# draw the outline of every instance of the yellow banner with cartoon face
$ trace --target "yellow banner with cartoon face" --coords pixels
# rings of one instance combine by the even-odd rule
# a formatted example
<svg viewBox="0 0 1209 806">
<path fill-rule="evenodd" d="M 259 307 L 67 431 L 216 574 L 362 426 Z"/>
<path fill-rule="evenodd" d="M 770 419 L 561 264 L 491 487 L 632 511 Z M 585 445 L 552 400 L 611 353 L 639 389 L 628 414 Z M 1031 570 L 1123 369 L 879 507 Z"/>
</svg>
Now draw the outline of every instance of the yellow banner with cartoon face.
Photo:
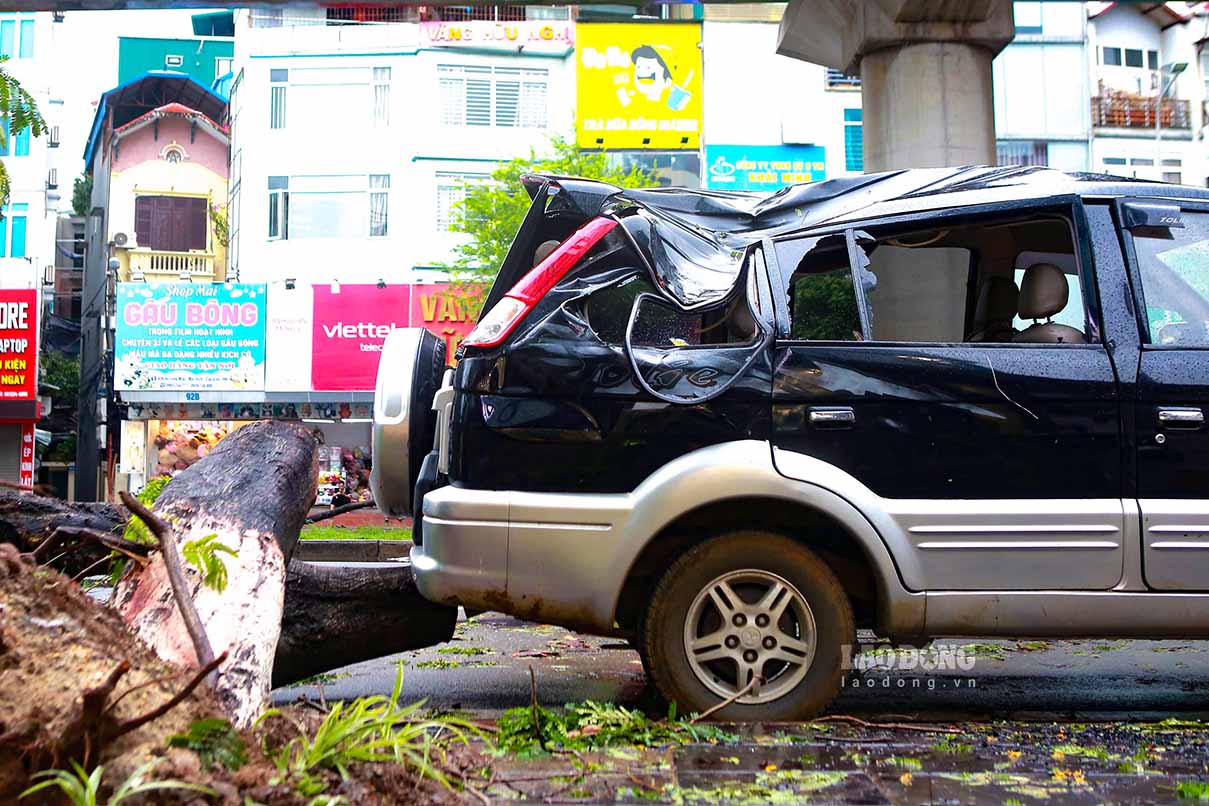
<svg viewBox="0 0 1209 806">
<path fill-rule="evenodd" d="M 699 24 L 585 23 L 577 27 L 577 145 L 586 149 L 699 149 L 702 123 L 702 69 L 701 28 Z"/>
</svg>

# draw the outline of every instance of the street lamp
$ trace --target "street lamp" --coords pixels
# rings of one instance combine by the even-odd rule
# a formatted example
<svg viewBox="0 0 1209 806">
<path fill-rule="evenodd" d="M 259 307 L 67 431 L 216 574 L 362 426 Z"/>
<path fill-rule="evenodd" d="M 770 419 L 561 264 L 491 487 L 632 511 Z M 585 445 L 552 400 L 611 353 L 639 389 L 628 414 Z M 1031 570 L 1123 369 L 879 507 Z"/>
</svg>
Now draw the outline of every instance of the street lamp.
<svg viewBox="0 0 1209 806">
<path fill-rule="evenodd" d="M 1156 96 L 1155 145 L 1155 163 L 1157 178 L 1162 181 L 1161 116 L 1161 105 L 1163 99 L 1174 83 L 1177 78 L 1188 66 L 1187 62 L 1174 62 L 1163 65 L 1160 70 L 1160 90 Z M 1164 84 L 1163 76 L 1170 76 Z"/>
</svg>

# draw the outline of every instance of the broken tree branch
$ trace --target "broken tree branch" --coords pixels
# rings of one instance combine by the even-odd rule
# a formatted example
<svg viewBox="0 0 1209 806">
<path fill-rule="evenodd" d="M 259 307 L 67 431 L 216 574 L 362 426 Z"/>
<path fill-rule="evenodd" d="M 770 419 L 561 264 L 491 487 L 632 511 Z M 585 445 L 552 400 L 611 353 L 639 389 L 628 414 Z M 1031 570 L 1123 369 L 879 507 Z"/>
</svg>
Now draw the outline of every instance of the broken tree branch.
<svg viewBox="0 0 1209 806">
<path fill-rule="evenodd" d="M 142 520 L 158 540 L 173 594 L 194 647 L 199 664 L 212 672 L 217 666 L 213 651 L 193 601 L 184 572 L 182 560 L 174 537 L 169 526 L 127 491 L 121 491 L 120 496 L 127 509 Z"/>
<path fill-rule="evenodd" d="M 361 501 L 337 507 L 307 518 L 306 523 L 310 524 L 335 517 L 353 511 L 372 507 L 376 504 L 372 501 Z"/>
<path fill-rule="evenodd" d="M 690 724 L 694 724 L 707 718 L 717 712 L 732 704 L 753 690 L 756 686 L 761 685 L 765 682 L 763 676 L 759 675 L 755 675 L 747 685 L 729 698 L 713 706 L 690 720 Z"/>
<path fill-rule="evenodd" d="M 92 542 L 121 553 L 140 562 L 144 562 L 154 547 L 88 528 L 61 526 L 56 528 L 49 538 L 39 545 L 32 553 L 37 559 L 46 546 L 55 544 L 60 538 L 74 539 L 81 543 Z"/>
</svg>

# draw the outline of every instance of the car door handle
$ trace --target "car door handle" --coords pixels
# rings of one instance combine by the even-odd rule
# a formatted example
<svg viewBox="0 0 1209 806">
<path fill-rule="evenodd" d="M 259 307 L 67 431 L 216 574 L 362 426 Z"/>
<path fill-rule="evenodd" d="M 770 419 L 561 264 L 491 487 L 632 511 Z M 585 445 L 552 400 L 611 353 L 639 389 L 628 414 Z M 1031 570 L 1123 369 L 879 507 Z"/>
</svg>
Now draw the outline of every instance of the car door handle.
<svg viewBox="0 0 1209 806">
<path fill-rule="evenodd" d="M 1204 423 L 1204 413 L 1200 408 L 1159 408 L 1158 413 L 1158 419 L 1161 427 L 1175 429 L 1199 429 Z"/>
<path fill-rule="evenodd" d="M 809 409 L 809 419 L 811 424 L 817 427 L 836 429 L 851 428 L 855 422 L 855 412 L 851 407 L 813 408 Z"/>
</svg>

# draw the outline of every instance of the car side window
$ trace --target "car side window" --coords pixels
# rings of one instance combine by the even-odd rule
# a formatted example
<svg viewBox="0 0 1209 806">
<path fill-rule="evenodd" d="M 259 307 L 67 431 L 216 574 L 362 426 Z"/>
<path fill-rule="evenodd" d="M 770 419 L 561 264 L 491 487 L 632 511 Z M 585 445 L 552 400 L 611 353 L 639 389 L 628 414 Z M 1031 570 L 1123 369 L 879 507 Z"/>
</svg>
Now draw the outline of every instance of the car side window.
<svg viewBox="0 0 1209 806">
<path fill-rule="evenodd" d="M 1138 229 L 1133 231 L 1133 239 L 1140 276 L 1150 343 L 1159 345 L 1209 347 L 1209 213 L 1185 211 L 1182 216 L 1184 227 Z"/>
<path fill-rule="evenodd" d="M 850 341 L 863 339 L 857 298 L 844 240 L 830 235 L 826 238 L 809 238 L 779 243 L 776 248 L 778 261 L 788 276 L 787 285 L 790 316 L 790 338 L 797 340 L 828 341 Z"/>
<path fill-rule="evenodd" d="M 1085 344 L 1098 338 L 1084 304 L 1084 289 L 1070 221 L 1060 214 L 1038 211 L 1005 218 L 873 226 L 866 230 L 780 242 L 777 255 L 785 277 L 792 339 L 928 343 L 1020 343 Z M 847 250 L 847 238 L 852 237 L 852 251 Z"/>
</svg>

